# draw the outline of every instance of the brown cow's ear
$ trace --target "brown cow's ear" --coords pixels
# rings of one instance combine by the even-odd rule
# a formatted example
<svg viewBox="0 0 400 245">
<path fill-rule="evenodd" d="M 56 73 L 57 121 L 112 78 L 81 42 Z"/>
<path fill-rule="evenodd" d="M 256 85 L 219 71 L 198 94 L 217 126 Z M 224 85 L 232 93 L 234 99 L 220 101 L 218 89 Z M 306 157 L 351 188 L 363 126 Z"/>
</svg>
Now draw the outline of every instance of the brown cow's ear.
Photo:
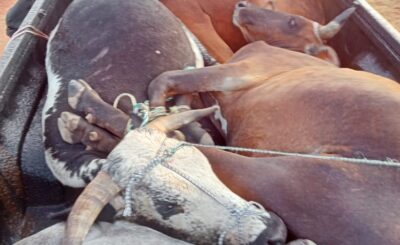
<svg viewBox="0 0 400 245">
<path fill-rule="evenodd" d="M 331 63 L 337 66 L 340 66 L 340 61 L 338 56 L 335 50 L 329 46 L 325 45 L 317 44 L 310 44 L 305 47 L 304 53 L 322 59 Z"/>
</svg>

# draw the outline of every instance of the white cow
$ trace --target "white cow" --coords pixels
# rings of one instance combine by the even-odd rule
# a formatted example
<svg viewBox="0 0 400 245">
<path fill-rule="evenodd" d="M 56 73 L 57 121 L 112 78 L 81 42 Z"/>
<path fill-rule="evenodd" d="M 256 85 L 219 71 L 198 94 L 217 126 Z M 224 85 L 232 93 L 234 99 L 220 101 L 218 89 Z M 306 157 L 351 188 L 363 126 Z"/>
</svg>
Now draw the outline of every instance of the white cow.
<svg viewBox="0 0 400 245">
<path fill-rule="evenodd" d="M 85 240 L 85 245 L 98 245 L 121 244 L 150 245 L 158 245 L 162 244 L 169 245 L 187 245 L 188 243 L 172 238 L 152 229 L 125 221 L 120 220 L 113 223 L 101 222 L 97 223 L 91 228 L 89 233 Z M 45 229 L 14 244 L 17 245 L 34 245 L 32 244 L 48 245 L 61 244 L 65 235 L 65 222 L 61 222 Z"/>
<path fill-rule="evenodd" d="M 68 218 L 66 244 L 80 244 L 84 239 L 91 226 L 99 213 L 106 204 L 120 197 L 121 190 L 126 204 L 123 214 L 128 216 L 131 221 L 147 225 L 179 239 L 198 244 L 222 243 L 227 244 L 283 244 L 286 239 L 286 228 L 281 219 L 274 214 L 266 211 L 259 205 L 247 202 L 229 190 L 215 175 L 206 157 L 195 147 L 185 145 L 180 141 L 167 137 L 166 133 L 209 113 L 215 111 L 215 107 L 194 111 L 189 111 L 156 119 L 146 127 L 130 131 L 108 156 L 100 172 L 86 188 L 76 202 Z"/>
</svg>

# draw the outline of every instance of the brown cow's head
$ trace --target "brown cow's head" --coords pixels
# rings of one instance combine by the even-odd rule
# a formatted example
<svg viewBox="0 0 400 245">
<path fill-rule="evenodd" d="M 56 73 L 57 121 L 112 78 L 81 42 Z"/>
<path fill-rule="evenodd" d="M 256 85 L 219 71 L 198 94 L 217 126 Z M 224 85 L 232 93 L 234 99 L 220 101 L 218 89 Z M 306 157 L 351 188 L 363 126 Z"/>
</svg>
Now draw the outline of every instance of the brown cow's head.
<svg viewBox="0 0 400 245">
<path fill-rule="evenodd" d="M 260 8 L 245 1 L 241 1 L 236 6 L 233 17 L 233 22 L 242 32 L 246 40 L 250 42 L 261 40 L 265 41 L 271 45 L 296 51 L 307 53 L 325 59 L 334 63 L 338 63 L 336 54 L 331 48 L 324 45 L 324 43 L 338 33 L 345 22 L 351 15 L 355 11 L 354 7 L 347 9 L 328 24 L 324 26 L 301 16 L 288 14 Z M 321 55 L 319 50 L 324 53 Z"/>
</svg>

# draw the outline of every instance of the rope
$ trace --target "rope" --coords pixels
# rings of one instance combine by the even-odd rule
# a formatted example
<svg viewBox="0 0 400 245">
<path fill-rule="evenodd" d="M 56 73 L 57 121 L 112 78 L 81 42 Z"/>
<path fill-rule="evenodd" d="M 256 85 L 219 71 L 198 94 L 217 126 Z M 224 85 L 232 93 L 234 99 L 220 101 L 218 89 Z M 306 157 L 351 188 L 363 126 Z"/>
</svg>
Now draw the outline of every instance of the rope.
<svg viewBox="0 0 400 245">
<path fill-rule="evenodd" d="M 137 104 L 136 98 L 131 94 L 129 93 L 120 93 L 122 94 L 118 95 L 114 101 L 113 106 L 115 108 L 117 108 L 119 103 L 122 98 L 127 97 L 129 98 L 132 104 L 133 105 Z"/>
<path fill-rule="evenodd" d="M 165 138 L 155 158 L 151 160 L 144 170 L 133 175 L 129 181 L 125 197 L 126 206 L 123 215 L 128 216 L 132 215 L 132 202 L 131 196 L 133 185 L 138 183 L 143 179 L 145 175 L 157 166 L 161 165 L 174 172 L 189 182 L 229 211 L 234 219 L 234 222 L 219 235 L 217 245 L 223 245 L 226 235 L 232 230 L 236 228 L 238 229 L 237 238 L 240 239 L 242 233 L 241 224 L 243 217 L 255 215 L 261 216 L 269 215 L 262 205 L 256 202 L 250 201 L 240 208 L 227 206 L 212 192 L 198 183 L 188 175 L 172 165 L 168 164 L 168 160 L 181 148 L 185 146 L 200 147 L 212 148 L 240 152 L 247 152 L 273 155 L 292 156 L 306 158 L 339 161 L 354 163 L 359 163 L 383 166 L 381 165 L 399 167 L 400 165 L 396 162 L 392 160 L 388 161 L 366 159 L 362 159 L 342 157 L 326 156 L 310 154 L 293 153 L 287 152 L 238 147 L 224 146 L 207 145 L 185 142 L 183 142 L 172 148 L 166 150 L 160 155 L 159 153 L 164 144 Z M 253 206 L 257 208 L 256 210 L 249 209 Z"/>
<path fill-rule="evenodd" d="M 144 179 L 146 175 L 156 167 L 160 165 L 170 170 L 185 179 L 201 191 L 210 197 L 219 204 L 227 209 L 235 221 L 221 233 L 218 239 L 218 245 L 223 245 L 226 234 L 236 227 L 238 228 L 238 238 L 240 238 L 241 233 L 240 224 L 243 217 L 251 215 L 269 216 L 268 212 L 264 208 L 261 204 L 252 201 L 246 202 L 243 206 L 238 208 L 236 205 L 230 206 L 225 204 L 220 200 L 217 195 L 200 184 L 198 183 L 188 175 L 172 165 L 168 163 L 177 151 L 185 146 L 189 146 L 184 141 L 171 148 L 162 151 L 166 141 L 167 137 L 165 137 L 162 142 L 154 157 L 143 169 L 133 173 L 129 180 L 126 188 L 124 197 L 125 205 L 123 216 L 128 217 L 132 216 L 132 211 L 134 202 L 132 198 L 132 191 L 135 185 L 136 186 Z M 250 210 L 253 205 L 257 209 Z"/>
<path fill-rule="evenodd" d="M 171 114 L 175 114 L 192 109 L 186 105 L 182 105 L 169 107 L 169 111 L 163 106 L 151 108 L 148 99 L 142 103 L 138 103 L 134 95 L 127 93 L 122 93 L 117 96 L 113 103 L 113 108 L 118 108 L 118 105 L 121 99 L 125 97 L 129 98 L 133 107 L 133 114 L 139 116 L 142 120 L 140 127 L 143 127 L 152 121 L 159 117 L 166 116 Z M 125 132 L 126 133 L 130 131 L 132 127 L 132 122 L 133 121 L 129 120 L 126 127 Z M 193 69 L 191 66 L 186 69 Z"/>
<path fill-rule="evenodd" d="M 257 215 L 264 215 L 268 214 L 262 205 L 253 201 L 248 202 L 241 208 L 237 212 L 237 207 L 229 207 L 219 200 L 216 194 L 199 184 L 188 175 L 171 165 L 165 164 L 165 162 L 161 165 L 174 172 L 180 176 L 185 179 L 204 193 L 210 197 L 219 204 L 227 209 L 234 218 L 234 222 L 227 228 L 221 233 L 218 239 L 218 245 L 222 245 L 225 238 L 226 234 L 236 227 L 238 228 L 238 237 L 240 237 L 241 231 L 240 227 L 241 220 L 244 216 Z M 249 210 L 253 206 L 257 207 L 257 210 Z M 189 146 L 183 142 L 179 147 L 185 146 Z M 238 244 L 241 244 L 240 240 Z"/>
<path fill-rule="evenodd" d="M 238 237 L 241 237 L 242 229 L 240 229 L 241 227 L 241 223 L 242 217 L 246 216 L 255 215 L 265 215 L 267 212 L 264 207 L 260 204 L 256 202 L 252 201 L 250 201 L 246 203 L 246 204 L 243 208 L 238 211 L 235 212 L 231 215 L 235 218 L 235 222 L 232 223 L 225 231 L 221 233 L 218 239 L 218 245 L 223 245 L 224 240 L 229 231 L 230 231 L 236 227 L 237 227 L 238 231 Z M 251 208 L 253 206 L 257 208 L 256 210 L 250 210 L 250 206 Z M 240 240 L 238 244 L 242 244 Z"/>
<path fill-rule="evenodd" d="M 168 137 L 165 137 L 161 144 L 161 145 L 156 154 L 155 158 L 153 158 L 145 168 L 133 174 L 132 175 L 129 180 L 126 189 L 124 198 L 125 204 L 125 208 L 123 212 L 123 217 L 128 217 L 132 216 L 132 205 L 133 207 L 132 192 L 133 186 L 139 184 L 150 171 L 167 159 L 168 155 L 164 152 L 164 154 L 160 155 L 161 150 L 163 147 L 167 138 Z"/>
<path fill-rule="evenodd" d="M 48 40 L 49 36 L 35 27 L 31 25 L 28 25 L 18 29 L 13 35 L 10 40 L 14 40 L 19 37 L 25 34 L 26 33 L 32 34 L 32 35 L 43 38 L 43 39 Z"/>
<path fill-rule="evenodd" d="M 194 143 L 184 142 L 185 145 L 198 147 L 211 148 L 226 150 L 234 152 L 241 152 L 256 153 L 270 155 L 290 156 L 297 157 L 314 159 L 325 160 L 340 161 L 352 163 L 373 165 L 376 166 L 382 166 L 399 167 L 400 165 L 398 161 L 393 159 L 387 159 L 386 161 L 382 160 L 377 160 L 365 158 L 361 159 L 362 158 L 353 158 L 332 156 L 328 156 L 312 154 L 295 153 L 289 152 L 269 150 L 249 148 L 237 147 L 227 146 L 207 145 Z"/>
</svg>

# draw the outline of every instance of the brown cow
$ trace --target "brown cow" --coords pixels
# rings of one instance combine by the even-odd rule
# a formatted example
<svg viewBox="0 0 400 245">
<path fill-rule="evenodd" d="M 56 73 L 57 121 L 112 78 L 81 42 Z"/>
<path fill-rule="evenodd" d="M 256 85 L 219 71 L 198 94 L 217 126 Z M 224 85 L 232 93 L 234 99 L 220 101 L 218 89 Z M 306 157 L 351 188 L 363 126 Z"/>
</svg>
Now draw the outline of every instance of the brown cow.
<svg viewBox="0 0 400 245">
<path fill-rule="evenodd" d="M 231 57 L 233 53 L 246 44 L 246 41 L 238 28 L 233 25 L 232 18 L 235 8 L 242 5 L 248 5 L 247 2 L 238 2 L 238 0 L 187 0 L 183 1 L 169 0 L 161 0 L 195 35 L 203 44 L 207 49 L 219 62 L 223 63 Z M 260 7 L 266 9 L 274 9 L 270 12 L 278 11 L 292 14 L 292 18 L 299 19 L 307 23 L 301 27 L 307 30 L 313 30 L 314 27 L 319 27 L 318 23 L 324 24 L 326 19 L 321 1 L 317 0 L 303 0 L 299 1 L 281 0 L 249 0 L 248 2 Z M 315 44 L 322 44 L 322 40 L 318 38 L 312 33 L 306 33 L 311 42 L 302 42 L 302 50 L 294 49 L 303 52 L 306 45 Z M 284 39 L 288 38 L 286 45 L 289 49 L 289 45 L 292 41 L 292 38 L 284 35 Z M 283 15 L 281 21 L 288 23 L 286 15 Z M 270 33 L 272 36 L 281 37 L 282 35 L 278 33 Z M 341 28 L 335 24 L 331 24 L 330 26 L 334 25 L 336 32 Z M 326 40 L 333 36 L 326 37 Z M 320 52 L 314 55 L 318 56 Z M 274 43 L 268 43 L 274 45 Z"/>
<path fill-rule="evenodd" d="M 309 54 L 328 61 L 339 66 L 340 63 L 336 53 L 331 47 L 324 45 L 325 41 L 330 39 L 336 35 L 349 17 L 354 13 L 356 7 L 351 7 L 339 15 L 327 25 L 323 26 L 315 22 L 301 16 L 282 13 L 260 8 L 257 7 L 245 1 L 237 3 L 233 17 L 233 22 L 242 32 L 245 38 L 248 42 L 252 42 L 260 40 L 265 41 L 269 44 L 275 46 Z"/>
<path fill-rule="evenodd" d="M 152 106 L 164 105 L 165 98 L 173 95 L 197 92 L 213 91 L 226 121 L 226 136 L 228 145 L 294 152 L 350 157 L 366 157 L 376 159 L 400 159 L 400 114 L 400 87 L 396 82 L 365 72 L 338 68 L 318 59 L 299 53 L 270 46 L 262 42 L 255 42 L 241 49 L 227 64 L 195 70 L 166 72 L 153 81 L 149 88 Z M 364 164 L 351 164 L 339 161 L 313 160 L 296 157 L 249 158 L 219 151 L 202 149 L 218 175 L 228 186 L 243 197 L 255 200 L 278 213 L 296 236 L 309 238 L 321 244 L 398 244 L 399 238 L 400 192 L 398 187 L 400 180 L 399 164 L 388 166 L 372 166 Z"/>
</svg>

